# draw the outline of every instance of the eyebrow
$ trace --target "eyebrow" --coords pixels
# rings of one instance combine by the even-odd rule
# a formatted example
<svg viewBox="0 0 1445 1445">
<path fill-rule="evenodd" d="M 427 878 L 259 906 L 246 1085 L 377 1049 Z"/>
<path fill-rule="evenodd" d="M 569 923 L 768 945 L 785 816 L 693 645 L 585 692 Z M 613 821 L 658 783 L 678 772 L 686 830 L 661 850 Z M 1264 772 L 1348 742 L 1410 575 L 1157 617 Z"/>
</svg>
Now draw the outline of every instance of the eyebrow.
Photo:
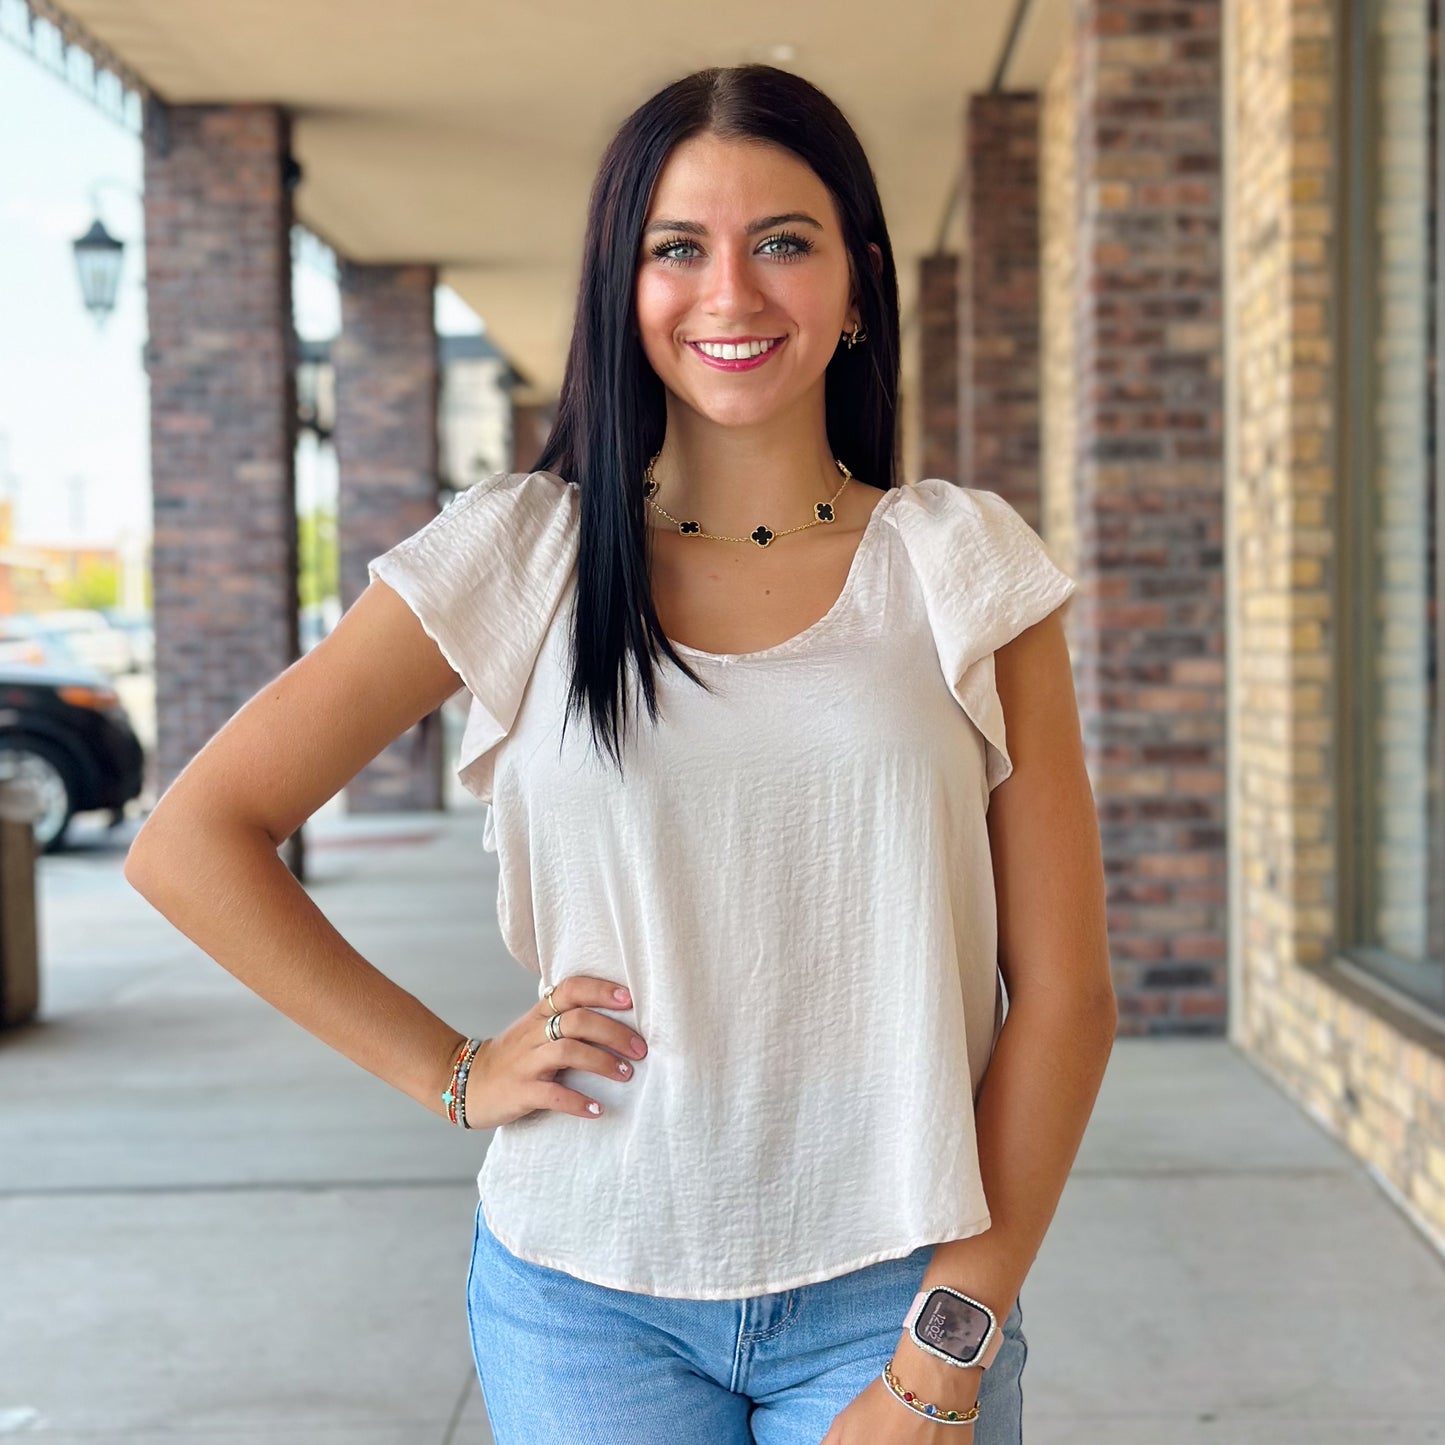
<svg viewBox="0 0 1445 1445">
<path fill-rule="evenodd" d="M 825 229 L 820 222 L 806 213 L 793 212 L 759 218 L 745 229 L 749 235 L 787 223 L 796 223 L 809 225 L 820 231 Z M 698 222 L 682 220 L 658 220 L 647 226 L 643 232 L 644 236 L 663 231 L 676 231 L 691 235 L 703 236 L 707 234 L 707 228 Z"/>
</svg>

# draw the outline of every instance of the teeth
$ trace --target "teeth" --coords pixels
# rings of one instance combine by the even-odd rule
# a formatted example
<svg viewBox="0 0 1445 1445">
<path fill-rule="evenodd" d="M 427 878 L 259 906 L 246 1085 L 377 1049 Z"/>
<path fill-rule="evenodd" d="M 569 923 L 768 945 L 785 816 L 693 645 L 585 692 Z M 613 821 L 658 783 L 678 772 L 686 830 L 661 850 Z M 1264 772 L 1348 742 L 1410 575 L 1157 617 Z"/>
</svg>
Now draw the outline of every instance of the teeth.
<svg viewBox="0 0 1445 1445">
<path fill-rule="evenodd" d="M 737 344 L 731 343 L 698 342 L 694 343 L 703 353 L 715 359 L 729 360 L 756 357 L 771 349 L 776 343 L 771 340 Z"/>
</svg>

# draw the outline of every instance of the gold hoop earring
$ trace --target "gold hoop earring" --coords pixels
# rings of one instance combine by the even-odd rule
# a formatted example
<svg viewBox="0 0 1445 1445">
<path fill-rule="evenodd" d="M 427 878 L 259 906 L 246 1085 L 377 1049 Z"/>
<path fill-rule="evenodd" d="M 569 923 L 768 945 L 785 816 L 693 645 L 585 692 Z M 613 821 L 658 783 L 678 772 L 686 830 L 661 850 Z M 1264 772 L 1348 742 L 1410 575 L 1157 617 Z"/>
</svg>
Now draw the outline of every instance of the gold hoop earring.
<svg viewBox="0 0 1445 1445">
<path fill-rule="evenodd" d="M 843 338 L 850 350 L 858 343 L 867 339 L 867 331 L 860 325 L 855 326 L 852 332 L 848 333 L 843 333 Z"/>
</svg>

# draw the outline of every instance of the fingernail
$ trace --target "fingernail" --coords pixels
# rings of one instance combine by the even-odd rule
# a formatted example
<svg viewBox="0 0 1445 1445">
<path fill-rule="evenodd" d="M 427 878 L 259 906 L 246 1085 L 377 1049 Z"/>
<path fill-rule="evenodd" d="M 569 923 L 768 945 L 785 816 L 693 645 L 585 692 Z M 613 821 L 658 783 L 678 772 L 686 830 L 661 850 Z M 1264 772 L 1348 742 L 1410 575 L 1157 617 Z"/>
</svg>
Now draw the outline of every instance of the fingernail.
<svg viewBox="0 0 1445 1445">
<path fill-rule="evenodd" d="M 595 1116 L 601 1113 L 601 1106 L 595 1102 L 590 1102 L 587 1106 L 588 1111 Z"/>
<path fill-rule="evenodd" d="M 625 1004 L 629 1002 L 629 996 L 626 988 L 616 988 L 614 991 L 614 996 L 616 1000 Z"/>
</svg>

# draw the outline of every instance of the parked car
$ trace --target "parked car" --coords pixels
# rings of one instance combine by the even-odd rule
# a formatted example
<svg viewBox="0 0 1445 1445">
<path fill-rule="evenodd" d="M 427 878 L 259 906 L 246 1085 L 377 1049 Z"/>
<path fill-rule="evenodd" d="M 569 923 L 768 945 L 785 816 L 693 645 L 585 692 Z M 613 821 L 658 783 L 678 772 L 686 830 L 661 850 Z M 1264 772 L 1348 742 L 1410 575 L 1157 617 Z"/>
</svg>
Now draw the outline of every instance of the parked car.
<svg viewBox="0 0 1445 1445">
<path fill-rule="evenodd" d="M 15 663 L 51 669 L 89 671 L 93 670 L 75 651 L 67 634 L 59 632 L 49 632 L 36 628 L 27 621 L 11 616 L 0 618 L 0 665 Z"/>
<path fill-rule="evenodd" d="M 132 670 L 132 647 L 127 634 L 109 623 L 99 610 L 78 608 L 16 614 L 5 621 L 9 625 L 28 630 L 33 634 L 62 635 L 75 654 L 87 665 L 112 676 Z"/>
<path fill-rule="evenodd" d="M 130 612 L 117 608 L 105 608 L 102 613 L 109 625 L 123 634 L 129 643 L 129 657 L 127 671 L 138 672 L 148 672 L 154 669 L 155 644 L 153 624 L 151 614 L 143 612 Z"/>
<path fill-rule="evenodd" d="M 11 662 L 0 664 L 0 777 L 13 778 L 29 787 L 38 816 L 33 825 L 38 848 L 51 852 L 61 847 L 70 819 L 77 813 L 108 808 L 115 823 L 124 816 L 125 805 L 141 793 L 143 774 L 143 749 L 111 682 L 93 669 L 81 667 L 43 667 Z"/>
</svg>

